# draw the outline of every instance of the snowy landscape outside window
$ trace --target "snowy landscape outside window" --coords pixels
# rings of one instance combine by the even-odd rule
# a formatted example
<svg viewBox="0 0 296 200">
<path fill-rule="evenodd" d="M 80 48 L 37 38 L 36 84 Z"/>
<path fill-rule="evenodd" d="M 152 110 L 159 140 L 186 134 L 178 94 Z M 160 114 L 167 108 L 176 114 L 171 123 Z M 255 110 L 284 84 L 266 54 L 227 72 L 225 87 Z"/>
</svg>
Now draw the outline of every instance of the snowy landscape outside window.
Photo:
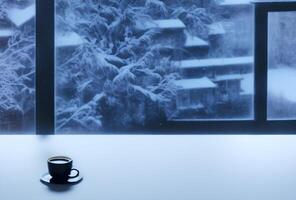
<svg viewBox="0 0 296 200">
<path fill-rule="evenodd" d="M 0 132 L 15 131 L 30 131 L 34 129 L 34 120 L 35 88 L 34 84 L 35 70 L 35 0 L 0 0 Z"/>
<path fill-rule="evenodd" d="M 98 131 L 104 129 L 130 129 L 142 127 L 158 126 L 168 121 L 181 120 L 236 120 L 253 119 L 253 95 L 254 91 L 253 70 L 253 37 L 254 33 L 253 16 L 253 8 L 248 0 L 189 0 L 103 0 L 99 1 L 91 0 L 56 0 L 56 131 L 60 133 L 78 131 Z"/>
<path fill-rule="evenodd" d="M 296 57 L 295 59 L 296 51 L 295 49 L 296 45 L 296 32 L 295 28 L 296 18 L 296 12 L 270 12 L 268 16 L 269 20 L 268 35 L 269 40 L 268 45 L 269 49 L 268 54 L 268 62 L 268 119 L 273 120 L 296 119 L 296 95 L 295 91 L 296 79 L 296 67 L 295 69 Z"/>
</svg>

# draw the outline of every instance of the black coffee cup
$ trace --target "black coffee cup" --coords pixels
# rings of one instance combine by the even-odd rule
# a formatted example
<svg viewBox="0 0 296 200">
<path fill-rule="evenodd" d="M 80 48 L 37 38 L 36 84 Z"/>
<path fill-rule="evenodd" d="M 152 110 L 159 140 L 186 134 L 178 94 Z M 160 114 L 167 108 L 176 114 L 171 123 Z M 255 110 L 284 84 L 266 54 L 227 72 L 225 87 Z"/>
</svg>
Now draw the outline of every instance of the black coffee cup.
<svg viewBox="0 0 296 200">
<path fill-rule="evenodd" d="M 71 158 L 64 156 L 55 156 L 50 158 L 49 158 L 47 162 L 48 164 L 48 169 L 49 173 L 52 177 L 52 181 L 57 182 L 68 182 L 66 181 L 72 178 L 75 178 L 79 176 L 79 170 L 75 169 L 72 169 L 73 162 Z M 78 172 L 73 176 L 71 176 L 71 172 L 73 171 L 74 171 Z"/>
</svg>

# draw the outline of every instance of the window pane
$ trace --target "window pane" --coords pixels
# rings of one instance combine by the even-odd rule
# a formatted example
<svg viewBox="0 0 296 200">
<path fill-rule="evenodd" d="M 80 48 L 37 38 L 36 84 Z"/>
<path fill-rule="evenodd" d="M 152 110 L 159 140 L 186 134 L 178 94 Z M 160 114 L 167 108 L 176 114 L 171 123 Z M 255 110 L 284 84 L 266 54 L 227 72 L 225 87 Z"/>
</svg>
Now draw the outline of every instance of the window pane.
<svg viewBox="0 0 296 200">
<path fill-rule="evenodd" d="M 296 95 L 295 91 L 296 79 L 296 65 L 295 67 L 296 59 L 296 49 L 295 51 L 296 43 L 296 31 L 295 27 L 296 19 L 296 12 L 274 12 L 269 14 L 269 27 L 268 34 L 269 40 L 268 44 L 269 48 L 268 73 L 268 117 L 270 120 L 274 120 L 278 119 L 282 120 L 287 119 L 296 119 Z"/>
<path fill-rule="evenodd" d="M 22 131 L 20 132 L 32 131 L 34 128 L 34 122 L 35 88 L 34 84 L 35 70 L 35 0 L 1 0 L 0 3 L 0 132 Z"/>
<path fill-rule="evenodd" d="M 226 1 L 148 0 L 133 1 L 129 0 L 117 1 L 110 0 L 94 1 L 72 0 L 74 1 L 56 0 L 56 122 L 57 132 L 80 131 L 97 131 L 107 128 L 128 128 L 157 126 L 171 120 L 207 120 L 236 119 L 253 119 L 253 10 L 248 1 Z"/>
</svg>

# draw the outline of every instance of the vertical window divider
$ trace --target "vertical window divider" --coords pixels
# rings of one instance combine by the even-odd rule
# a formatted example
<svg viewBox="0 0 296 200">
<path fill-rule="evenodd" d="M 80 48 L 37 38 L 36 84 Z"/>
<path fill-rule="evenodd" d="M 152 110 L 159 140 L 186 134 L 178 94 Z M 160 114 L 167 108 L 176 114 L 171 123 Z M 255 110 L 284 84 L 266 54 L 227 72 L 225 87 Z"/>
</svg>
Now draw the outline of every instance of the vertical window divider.
<svg viewBox="0 0 296 200">
<path fill-rule="evenodd" d="M 55 126 L 55 88 L 54 73 L 55 69 L 54 62 L 55 64 L 54 43 L 54 20 L 55 6 L 54 8 L 55 0 L 36 0 L 36 81 L 36 109 L 35 113 L 36 121 L 36 134 L 40 135 L 47 134 L 54 134 Z"/>
<path fill-rule="evenodd" d="M 260 5 L 255 4 L 255 38 L 254 43 L 255 41 L 254 48 L 254 67 L 255 77 L 254 81 L 255 87 L 254 98 L 255 120 L 259 128 L 265 125 L 267 120 L 267 91 L 268 87 L 267 85 L 268 77 L 267 72 L 268 74 L 268 61 L 267 57 L 268 53 L 268 14 L 265 8 Z"/>
</svg>

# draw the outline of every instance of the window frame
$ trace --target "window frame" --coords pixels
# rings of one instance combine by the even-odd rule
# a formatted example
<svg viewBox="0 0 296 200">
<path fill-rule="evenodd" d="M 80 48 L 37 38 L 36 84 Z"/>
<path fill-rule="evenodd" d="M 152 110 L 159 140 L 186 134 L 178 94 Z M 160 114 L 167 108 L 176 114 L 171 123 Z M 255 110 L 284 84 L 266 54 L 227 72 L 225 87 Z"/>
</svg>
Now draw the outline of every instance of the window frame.
<svg viewBox="0 0 296 200">
<path fill-rule="evenodd" d="M 268 13 L 273 12 L 296 11 L 296 2 L 290 1 L 265 1 L 259 0 L 253 2 L 254 9 L 255 23 L 254 56 L 254 119 L 244 120 L 235 120 L 201 121 L 197 120 L 187 121 L 169 121 L 159 127 L 150 127 L 146 129 L 137 130 L 133 130 L 128 133 L 140 133 L 137 131 L 149 131 L 150 134 L 203 134 L 206 130 L 206 134 L 279 134 L 279 131 L 284 131 L 285 134 L 293 133 L 296 128 L 296 120 L 279 120 L 267 121 L 267 87 L 268 57 Z M 55 30 L 55 0 L 36 0 L 36 116 L 36 135 L 48 135 L 55 134 L 55 44 L 54 40 Z M 111 133 L 116 134 L 127 133 L 125 130 L 112 130 Z"/>
</svg>

